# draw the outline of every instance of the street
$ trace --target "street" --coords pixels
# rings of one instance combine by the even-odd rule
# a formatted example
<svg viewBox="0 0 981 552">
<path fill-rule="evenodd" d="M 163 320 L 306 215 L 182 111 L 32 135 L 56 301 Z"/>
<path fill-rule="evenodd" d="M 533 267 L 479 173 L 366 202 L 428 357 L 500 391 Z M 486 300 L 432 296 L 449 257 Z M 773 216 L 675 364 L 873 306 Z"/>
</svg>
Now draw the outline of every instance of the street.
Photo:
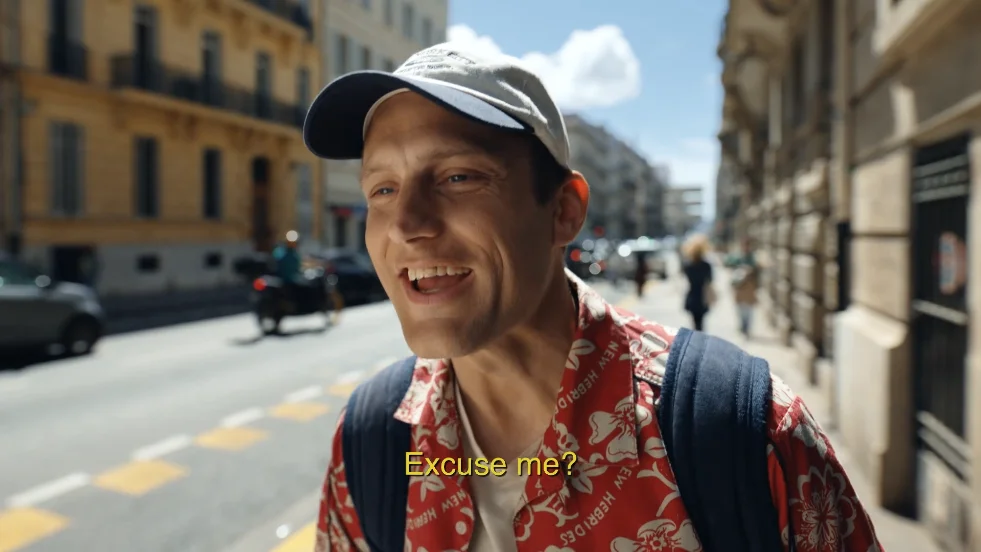
<svg viewBox="0 0 981 552">
<path fill-rule="evenodd" d="M 322 318 L 287 320 L 284 336 L 258 339 L 253 318 L 241 315 L 107 338 L 90 358 L 58 361 L 0 375 L 0 496 L 6 509 L 0 511 L 0 552 L 60 552 L 68 550 L 98 550 L 104 552 L 288 552 L 313 550 L 315 516 L 336 416 L 354 385 L 391 362 L 409 353 L 390 303 L 386 302 L 345 310 L 337 326 L 324 330 Z M 686 285 L 676 276 L 666 281 L 650 280 L 643 299 L 637 299 L 629 281 L 616 288 L 603 281 L 594 286 L 611 302 L 671 326 L 688 324 L 680 300 Z M 871 511 L 887 550 L 929 550 L 927 541 L 904 521 L 875 509 Z M 768 359 L 776 372 L 785 375 L 789 350 L 762 336 L 751 345 L 751 351 Z M 721 307 L 706 319 L 708 332 L 735 335 L 735 319 L 720 281 Z M 786 376 L 792 387 L 803 390 L 806 385 Z"/>
<path fill-rule="evenodd" d="M 6 509 L 0 512 L 0 551 L 54 552 L 67 550 L 160 551 L 270 550 L 287 530 L 313 519 L 337 412 L 354 386 L 372 372 L 409 353 L 389 302 L 344 310 L 339 324 L 326 330 L 321 317 L 286 320 L 285 335 L 258 339 L 254 320 L 247 314 L 106 338 L 91 357 L 55 361 L 0 375 L 0 496 Z M 310 504 L 309 508 L 297 508 L 299 519 L 263 531 L 262 526 L 290 511 L 294 504 Z M 629 288 L 624 282 L 620 292 L 604 292 L 616 302 Z"/>
</svg>

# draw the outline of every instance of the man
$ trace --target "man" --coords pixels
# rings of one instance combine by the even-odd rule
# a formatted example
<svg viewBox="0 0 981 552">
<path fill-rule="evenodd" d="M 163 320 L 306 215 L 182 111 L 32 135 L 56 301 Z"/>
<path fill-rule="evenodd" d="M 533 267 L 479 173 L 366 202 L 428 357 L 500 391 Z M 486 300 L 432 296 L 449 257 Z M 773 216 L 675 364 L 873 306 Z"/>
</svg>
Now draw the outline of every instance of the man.
<svg viewBox="0 0 981 552">
<path fill-rule="evenodd" d="M 286 233 L 285 242 L 277 247 L 273 252 L 273 257 L 275 262 L 277 275 L 280 278 L 287 284 L 296 284 L 300 282 L 301 277 L 301 258 L 297 249 L 299 237 L 296 231 L 291 230 Z"/>
<path fill-rule="evenodd" d="M 731 279 L 739 320 L 740 331 L 745 339 L 749 339 L 754 308 L 757 301 L 756 293 L 758 286 L 758 269 L 750 240 L 746 238 L 741 244 L 740 255 L 734 259 L 732 265 L 733 269 Z"/>
<path fill-rule="evenodd" d="M 504 458 L 509 464 L 504 476 L 413 475 L 409 481 L 404 550 L 541 551 L 701 550 L 700 541 L 679 496 L 654 413 L 665 356 L 676 331 L 613 307 L 563 267 L 563 251 L 583 226 L 590 193 L 585 179 L 569 167 L 569 146 L 562 115 L 538 78 L 509 57 L 486 58 L 445 43 L 417 53 L 392 74 L 367 71 L 343 76 L 324 89 L 310 108 L 304 130 L 307 147 L 318 156 L 331 159 L 363 159 L 361 183 L 367 202 L 366 247 L 397 313 L 407 345 L 418 355 L 411 383 L 394 417 L 411 426 L 411 448 L 427 458 Z M 879 551 L 874 531 L 827 440 L 799 398 L 775 378 L 769 432 L 772 446 L 768 462 L 773 502 L 779 511 L 779 532 L 800 551 Z M 321 507 L 317 551 L 367 550 L 361 516 L 379 516 L 378 512 L 356 512 L 348 489 L 341 428 L 343 413 L 334 438 Z M 516 472 L 517 457 L 554 458 L 564 451 L 574 451 L 579 459 L 570 478 Z"/>
</svg>

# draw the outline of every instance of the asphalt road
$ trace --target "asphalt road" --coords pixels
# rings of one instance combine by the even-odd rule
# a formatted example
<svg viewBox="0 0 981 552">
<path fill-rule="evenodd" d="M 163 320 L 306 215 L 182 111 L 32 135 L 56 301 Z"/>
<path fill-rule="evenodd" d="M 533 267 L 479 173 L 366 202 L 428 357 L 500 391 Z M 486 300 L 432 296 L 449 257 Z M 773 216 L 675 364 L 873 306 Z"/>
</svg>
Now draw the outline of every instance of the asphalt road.
<svg viewBox="0 0 981 552">
<path fill-rule="evenodd" d="M 81 551 L 120 552 L 266 552 L 280 545 L 279 550 L 310 550 L 311 528 L 337 413 L 354 386 L 375 371 L 409 353 L 390 303 L 345 309 L 338 324 L 327 329 L 321 317 L 298 318 L 284 323 L 285 336 L 260 338 L 252 317 L 240 315 L 105 338 L 90 357 L 55 361 L 0 375 L 0 551 L 50 552 Z M 602 283 L 598 287 L 611 301 L 629 304 L 631 287 L 624 283 L 618 291 Z"/>
</svg>

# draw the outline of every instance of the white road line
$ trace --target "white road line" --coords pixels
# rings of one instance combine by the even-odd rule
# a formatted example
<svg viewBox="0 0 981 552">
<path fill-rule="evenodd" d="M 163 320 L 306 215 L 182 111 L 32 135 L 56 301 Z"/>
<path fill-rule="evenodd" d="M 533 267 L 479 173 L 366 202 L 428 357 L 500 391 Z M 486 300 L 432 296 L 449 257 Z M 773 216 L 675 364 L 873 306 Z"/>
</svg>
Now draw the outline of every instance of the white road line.
<svg viewBox="0 0 981 552">
<path fill-rule="evenodd" d="M 288 403 L 298 403 L 316 398 L 323 394 L 323 386 L 313 385 L 288 394 L 284 400 Z"/>
<path fill-rule="evenodd" d="M 353 370 L 341 374 L 335 379 L 334 384 L 339 385 L 354 383 L 358 382 L 363 378 L 365 374 L 365 370 Z"/>
<path fill-rule="evenodd" d="M 226 428 L 239 427 L 245 425 L 262 418 L 264 414 L 263 410 L 259 408 L 251 408 L 228 416 L 221 421 L 221 426 Z"/>
<path fill-rule="evenodd" d="M 132 455 L 133 460 L 140 461 L 152 460 L 177 451 L 186 447 L 192 443 L 191 437 L 187 435 L 176 435 L 134 451 Z"/>
<path fill-rule="evenodd" d="M 10 497 L 7 501 L 8 508 L 15 508 L 30 507 L 85 486 L 90 482 L 91 477 L 87 474 L 79 472 L 61 478 L 28 490 L 17 495 Z"/>
</svg>

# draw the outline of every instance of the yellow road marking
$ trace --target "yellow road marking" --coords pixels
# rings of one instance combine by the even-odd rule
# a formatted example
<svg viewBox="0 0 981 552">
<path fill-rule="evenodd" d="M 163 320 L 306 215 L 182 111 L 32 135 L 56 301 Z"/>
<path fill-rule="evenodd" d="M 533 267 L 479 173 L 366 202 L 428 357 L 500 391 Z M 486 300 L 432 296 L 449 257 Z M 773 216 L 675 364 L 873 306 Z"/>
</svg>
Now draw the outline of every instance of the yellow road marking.
<svg viewBox="0 0 981 552">
<path fill-rule="evenodd" d="M 350 396 L 358 385 L 358 381 L 353 383 L 345 383 L 328 386 L 327 391 L 329 394 L 340 397 L 346 397 Z"/>
<path fill-rule="evenodd" d="M 159 460 L 149 460 L 147 461 L 135 461 L 106 472 L 95 479 L 95 486 L 133 496 L 140 496 L 165 484 L 185 476 L 186 472 L 184 468 Z"/>
<path fill-rule="evenodd" d="M 316 538 L 316 523 L 310 523 L 289 537 L 271 552 L 308 552 L 314 549 Z"/>
<path fill-rule="evenodd" d="M 256 429 L 245 427 L 229 427 L 216 429 L 198 436 L 195 442 L 202 447 L 235 451 L 242 450 L 266 438 L 266 433 Z"/>
<path fill-rule="evenodd" d="M 329 409 L 326 404 L 311 402 L 301 402 L 299 403 L 285 403 L 273 408 L 270 413 L 274 417 L 304 422 L 309 421 L 326 413 Z"/>
<path fill-rule="evenodd" d="M 33 543 L 62 529 L 69 524 L 69 520 L 63 516 L 42 510 L 31 508 L 17 508 L 0 513 L 0 552 L 12 552 Z"/>
</svg>

